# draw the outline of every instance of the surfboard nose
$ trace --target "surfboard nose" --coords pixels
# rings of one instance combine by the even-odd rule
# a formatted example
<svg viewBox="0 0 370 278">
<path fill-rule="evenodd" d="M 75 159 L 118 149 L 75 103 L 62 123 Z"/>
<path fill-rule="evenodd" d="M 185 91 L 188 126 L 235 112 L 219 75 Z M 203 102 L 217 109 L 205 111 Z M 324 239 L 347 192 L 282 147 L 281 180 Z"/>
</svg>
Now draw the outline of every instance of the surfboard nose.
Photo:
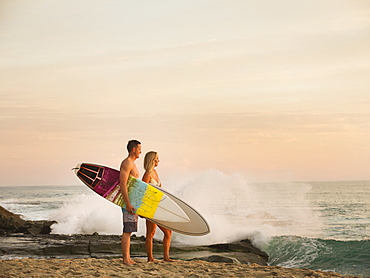
<svg viewBox="0 0 370 278">
<path fill-rule="evenodd" d="M 80 164 L 77 164 L 75 168 L 72 168 L 73 171 L 74 169 L 74 171 L 77 176 L 78 171 L 80 170 L 81 166 L 82 163 L 78 163 Z"/>
</svg>

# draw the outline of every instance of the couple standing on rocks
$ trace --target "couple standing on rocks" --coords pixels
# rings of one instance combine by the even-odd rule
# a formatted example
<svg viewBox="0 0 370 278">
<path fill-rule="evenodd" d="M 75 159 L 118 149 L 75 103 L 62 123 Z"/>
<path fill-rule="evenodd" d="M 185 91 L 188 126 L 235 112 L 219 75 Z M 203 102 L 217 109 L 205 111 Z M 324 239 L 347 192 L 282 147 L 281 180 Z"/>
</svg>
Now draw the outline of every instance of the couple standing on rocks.
<svg viewBox="0 0 370 278">
<path fill-rule="evenodd" d="M 123 160 L 120 167 L 120 189 L 126 205 L 122 208 L 123 218 L 123 232 L 121 240 L 123 260 L 123 264 L 130 265 L 135 263 L 130 256 L 130 238 L 132 232 L 137 232 L 138 216 L 135 212 L 136 210 L 131 204 L 128 195 L 127 181 L 130 175 L 136 178 L 139 178 L 139 172 L 136 166 L 135 162 L 139 157 L 141 153 L 141 143 L 136 140 L 130 140 L 127 145 L 128 157 Z M 161 187 L 160 179 L 155 167 L 158 166 L 159 161 L 158 152 L 151 151 L 145 154 L 144 165 L 145 172 L 142 179 L 144 182 Z M 147 230 L 146 235 L 146 249 L 149 263 L 151 261 L 155 261 L 153 255 L 153 239 L 157 225 L 147 220 L 146 221 L 146 226 Z M 164 260 L 171 262 L 173 261 L 169 255 L 170 246 L 172 231 L 160 226 L 159 227 L 164 233 L 163 243 L 164 253 Z"/>
</svg>

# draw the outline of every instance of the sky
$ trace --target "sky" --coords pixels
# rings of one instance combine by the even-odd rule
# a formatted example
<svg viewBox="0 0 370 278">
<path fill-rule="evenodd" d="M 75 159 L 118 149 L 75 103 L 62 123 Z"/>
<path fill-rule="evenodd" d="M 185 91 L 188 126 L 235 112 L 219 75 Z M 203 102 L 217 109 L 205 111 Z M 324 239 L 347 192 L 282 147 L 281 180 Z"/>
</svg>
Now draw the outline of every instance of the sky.
<svg viewBox="0 0 370 278">
<path fill-rule="evenodd" d="M 126 146 L 128 140 L 137 139 L 142 142 L 143 155 L 137 162 L 141 172 L 144 154 L 151 150 L 158 150 L 161 162 L 158 170 L 162 178 L 181 177 L 214 169 L 226 174 L 239 173 L 251 180 L 290 181 L 335 180 L 370 180 L 370 2 L 366 0 L 279 0 L 275 1 L 257 0 L 137 1 L 115 0 L 104 1 L 88 0 L 1 0 L 0 8 L 0 186 L 27 185 L 72 185 L 80 183 L 70 169 L 80 162 L 91 162 L 117 168 L 127 155 Z"/>
</svg>

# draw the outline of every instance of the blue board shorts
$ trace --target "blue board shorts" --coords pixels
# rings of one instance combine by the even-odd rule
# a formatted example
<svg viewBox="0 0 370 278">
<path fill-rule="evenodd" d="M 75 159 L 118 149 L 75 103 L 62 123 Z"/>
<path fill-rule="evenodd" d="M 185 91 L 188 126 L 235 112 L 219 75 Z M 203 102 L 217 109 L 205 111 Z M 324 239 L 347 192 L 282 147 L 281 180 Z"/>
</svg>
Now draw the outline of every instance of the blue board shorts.
<svg viewBox="0 0 370 278">
<path fill-rule="evenodd" d="M 138 222 L 138 215 L 129 213 L 125 208 L 122 208 L 123 220 L 123 233 L 128 233 L 137 232 Z"/>
</svg>

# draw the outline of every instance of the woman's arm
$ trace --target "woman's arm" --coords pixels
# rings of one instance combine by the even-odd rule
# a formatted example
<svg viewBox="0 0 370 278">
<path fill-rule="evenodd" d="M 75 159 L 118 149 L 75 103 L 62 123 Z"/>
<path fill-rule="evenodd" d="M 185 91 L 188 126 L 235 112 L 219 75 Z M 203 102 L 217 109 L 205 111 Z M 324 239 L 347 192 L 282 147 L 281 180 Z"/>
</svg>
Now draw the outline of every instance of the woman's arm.
<svg viewBox="0 0 370 278">
<path fill-rule="evenodd" d="M 149 183 L 150 181 L 150 177 L 151 179 L 150 173 L 146 171 L 143 176 L 142 181 L 146 182 L 144 183 Z"/>
</svg>

